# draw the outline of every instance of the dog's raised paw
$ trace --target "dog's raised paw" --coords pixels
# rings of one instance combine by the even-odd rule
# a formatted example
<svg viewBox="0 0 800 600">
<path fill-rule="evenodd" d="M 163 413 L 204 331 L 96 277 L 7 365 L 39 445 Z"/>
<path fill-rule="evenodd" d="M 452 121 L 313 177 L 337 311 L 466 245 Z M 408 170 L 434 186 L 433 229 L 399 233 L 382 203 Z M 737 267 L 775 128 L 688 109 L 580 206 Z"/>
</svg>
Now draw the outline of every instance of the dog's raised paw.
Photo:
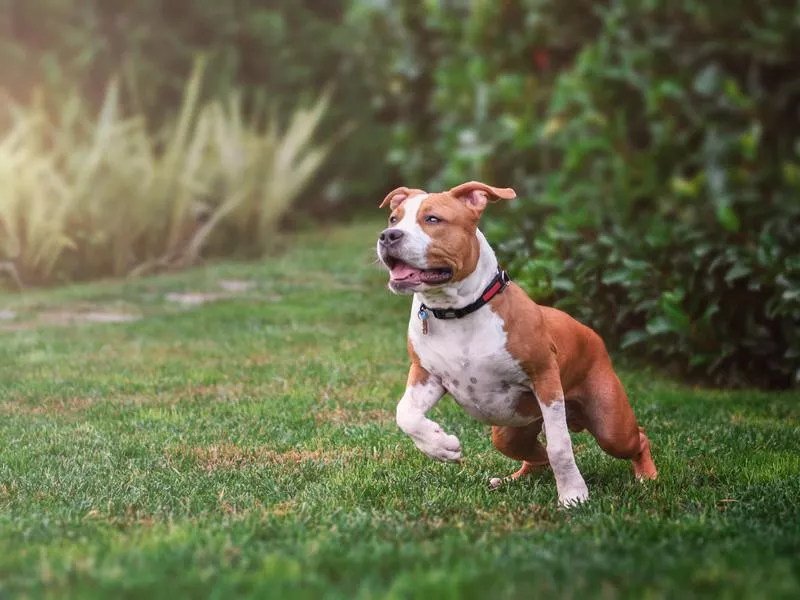
<svg viewBox="0 0 800 600">
<path fill-rule="evenodd" d="M 415 442 L 419 449 L 431 458 L 445 462 L 460 462 L 461 458 L 461 447 L 460 442 L 456 436 L 447 434 L 439 429 L 421 439 L 415 439 Z"/>
</svg>

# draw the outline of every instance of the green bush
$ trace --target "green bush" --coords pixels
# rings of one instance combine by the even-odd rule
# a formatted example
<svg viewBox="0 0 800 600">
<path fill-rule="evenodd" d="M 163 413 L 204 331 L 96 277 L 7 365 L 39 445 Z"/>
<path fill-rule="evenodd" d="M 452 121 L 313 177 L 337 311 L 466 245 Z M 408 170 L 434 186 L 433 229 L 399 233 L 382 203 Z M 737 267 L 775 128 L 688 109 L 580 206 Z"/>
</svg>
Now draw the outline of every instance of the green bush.
<svg viewBox="0 0 800 600">
<path fill-rule="evenodd" d="M 516 187 L 522 198 L 486 225 L 516 277 L 539 301 L 556 303 L 600 331 L 611 345 L 717 383 L 785 386 L 800 383 L 800 117 L 800 27 L 794 2 L 716 2 L 655 0 L 563 3 L 548 0 L 501 3 L 477 2 L 459 10 L 437 3 L 414 34 L 438 40 L 438 55 L 426 66 L 435 85 L 425 109 L 430 139 L 416 137 L 414 119 L 398 128 L 396 156 L 410 183 L 441 187 L 476 177 Z"/>
</svg>

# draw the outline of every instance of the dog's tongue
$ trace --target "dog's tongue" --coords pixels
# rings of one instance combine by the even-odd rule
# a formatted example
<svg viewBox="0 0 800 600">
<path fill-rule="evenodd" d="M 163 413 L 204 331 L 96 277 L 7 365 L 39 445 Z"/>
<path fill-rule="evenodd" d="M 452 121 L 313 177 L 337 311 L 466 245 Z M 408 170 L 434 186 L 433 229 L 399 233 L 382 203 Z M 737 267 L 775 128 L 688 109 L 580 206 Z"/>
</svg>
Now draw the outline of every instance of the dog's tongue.
<svg viewBox="0 0 800 600">
<path fill-rule="evenodd" d="M 397 262 L 391 270 L 391 279 L 397 281 L 412 282 L 421 280 L 422 270 L 413 267 L 403 262 Z"/>
</svg>

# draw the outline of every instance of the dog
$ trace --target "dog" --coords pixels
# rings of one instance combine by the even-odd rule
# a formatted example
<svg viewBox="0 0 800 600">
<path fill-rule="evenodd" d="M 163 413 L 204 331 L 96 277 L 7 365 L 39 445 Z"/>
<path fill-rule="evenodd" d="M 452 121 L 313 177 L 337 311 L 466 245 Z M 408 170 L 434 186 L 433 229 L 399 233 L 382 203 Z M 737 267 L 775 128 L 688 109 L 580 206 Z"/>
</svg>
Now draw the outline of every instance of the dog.
<svg viewBox="0 0 800 600">
<path fill-rule="evenodd" d="M 568 507 L 588 500 L 588 489 L 576 464 L 569 431 L 589 431 L 604 451 L 614 457 L 630 460 L 637 479 L 656 479 L 657 471 L 651 456 L 649 440 L 637 421 L 600 335 L 560 310 L 538 305 L 500 269 L 494 252 L 477 225 L 489 201 L 515 199 L 515 190 L 470 181 L 438 194 L 401 186 L 389 193 L 379 206 L 390 208 L 389 227 L 382 231 L 377 242 L 378 259 L 389 272 L 389 289 L 396 294 L 413 294 L 407 343 L 410 365 L 405 392 L 396 407 L 396 422 L 422 452 L 435 460 L 459 462 L 463 453 L 459 440 L 425 415 L 448 392 L 471 417 L 492 426 L 492 444 L 503 454 L 523 464 L 510 478 L 490 480 L 491 487 L 528 475 L 549 464 L 554 474 L 560 504 Z M 544 428 L 546 447 L 537 439 Z"/>
</svg>

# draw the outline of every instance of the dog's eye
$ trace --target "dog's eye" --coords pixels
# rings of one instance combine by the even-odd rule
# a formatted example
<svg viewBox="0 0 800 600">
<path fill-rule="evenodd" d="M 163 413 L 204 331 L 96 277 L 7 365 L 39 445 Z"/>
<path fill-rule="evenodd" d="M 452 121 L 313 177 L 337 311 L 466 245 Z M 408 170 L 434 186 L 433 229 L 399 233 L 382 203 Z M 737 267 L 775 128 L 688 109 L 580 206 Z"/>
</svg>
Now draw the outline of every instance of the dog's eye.
<svg viewBox="0 0 800 600">
<path fill-rule="evenodd" d="M 398 220 L 396 216 L 391 216 L 389 219 L 389 223 L 392 224 L 393 224 L 397 223 L 397 219 Z"/>
<path fill-rule="evenodd" d="M 430 215 L 424 218 L 426 223 L 434 224 L 441 223 L 442 219 L 436 216 Z"/>
</svg>

